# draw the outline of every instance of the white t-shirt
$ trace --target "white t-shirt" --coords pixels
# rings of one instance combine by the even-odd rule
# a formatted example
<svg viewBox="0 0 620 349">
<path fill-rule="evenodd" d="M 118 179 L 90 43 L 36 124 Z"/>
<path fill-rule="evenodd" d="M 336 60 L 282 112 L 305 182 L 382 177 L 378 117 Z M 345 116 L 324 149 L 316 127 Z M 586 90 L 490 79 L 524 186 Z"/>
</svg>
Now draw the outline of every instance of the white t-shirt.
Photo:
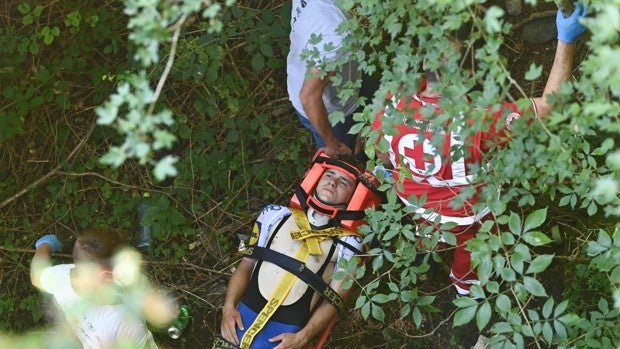
<svg viewBox="0 0 620 349">
<path fill-rule="evenodd" d="M 86 349 L 102 349 L 115 348 L 118 343 L 130 343 L 137 348 L 146 348 L 153 349 L 157 348 L 152 336 L 145 323 L 138 315 L 131 313 L 126 305 L 122 304 L 106 305 L 96 304 L 85 299 L 77 294 L 71 284 L 70 272 L 76 266 L 73 264 L 63 264 L 45 268 L 41 273 L 40 281 L 42 289 L 53 295 L 64 314 L 75 335 Z"/>
<path fill-rule="evenodd" d="M 348 18 L 345 13 L 334 4 L 333 0 L 292 0 L 290 43 L 290 49 L 287 59 L 287 86 L 289 99 L 297 111 L 307 118 L 300 100 L 299 96 L 303 83 L 306 78 L 307 68 L 306 60 L 302 59 L 301 55 L 304 50 L 312 50 L 316 49 L 319 53 L 319 57 L 315 59 L 318 63 L 322 62 L 335 61 L 344 54 L 338 51 L 346 35 L 337 34 L 337 27 Z M 330 83 L 325 89 L 322 97 L 329 115 L 337 110 L 343 112 L 345 116 L 352 114 L 357 107 L 355 96 L 343 102 L 338 98 L 336 88 Z M 356 80 L 361 76 L 356 63 L 348 62 L 342 66 L 341 71 L 337 73 L 342 77 L 343 83 L 347 81 Z M 316 45 L 309 42 L 313 34 L 322 36 L 322 40 Z M 326 50 L 326 45 L 333 46 Z"/>
</svg>

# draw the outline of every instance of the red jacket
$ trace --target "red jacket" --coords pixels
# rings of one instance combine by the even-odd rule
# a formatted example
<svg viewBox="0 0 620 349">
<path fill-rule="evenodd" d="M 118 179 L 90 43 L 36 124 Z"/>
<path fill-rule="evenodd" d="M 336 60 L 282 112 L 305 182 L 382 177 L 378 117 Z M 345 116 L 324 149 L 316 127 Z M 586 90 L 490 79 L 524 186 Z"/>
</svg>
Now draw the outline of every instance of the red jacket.
<svg viewBox="0 0 620 349">
<path fill-rule="evenodd" d="M 472 207 L 480 200 L 479 195 L 484 183 L 476 183 L 476 175 L 470 172 L 470 165 L 475 164 L 483 166 L 484 156 L 490 149 L 504 144 L 509 140 L 512 121 L 523 116 L 524 112 L 519 111 L 514 103 L 502 103 L 498 111 L 489 114 L 493 119 L 488 130 L 477 132 L 463 140 L 458 131 L 451 131 L 445 126 L 432 124 L 432 118 L 425 118 L 420 110 L 424 106 L 435 106 L 435 113 L 439 113 L 438 98 L 424 98 L 414 94 L 394 102 L 396 109 L 412 116 L 413 120 L 404 120 L 407 124 L 395 126 L 396 132 L 388 125 L 400 123 L 395 120 L 388 123 L 386 119 L 403 116 L 388 115 L 383 111 L 377 115 L 373 128 L 381 132 L 390 145 L 389 156 L 395 169 L 394 176 L 397 181 L 396 190 L 399 196 L 405 204 L 415 207 L 416 212 L 422 214 L 423 218 L 433 221 L 439 216 L 442 223 L 454 222 L 460 225 L 468 225 L 490 213 L 488 207 L 478 208 Z M 462 204 L 452 203 L 455 197 L 472 183 L 476 184 L 476 193 Z M 412 178 L 403 178 L 402 188 L 399 184 L 399 169 L 408 168 L 411 173 Z M 466 150 L 462 156 L 451 156 L 451 151 Z M 506 126 L 496 130 L 497 123 L 503 119 Z M 443 137 L 443 143 L 438 150 L 433 144 L 438 145 L 437 141 Z M 416 200 L 407 200 L 411 195 L 415 196 Z M 426 200 L 419 201 L 426 194 Z M 425 212 L 429 209 L 433 212 Z"/>
</svg>

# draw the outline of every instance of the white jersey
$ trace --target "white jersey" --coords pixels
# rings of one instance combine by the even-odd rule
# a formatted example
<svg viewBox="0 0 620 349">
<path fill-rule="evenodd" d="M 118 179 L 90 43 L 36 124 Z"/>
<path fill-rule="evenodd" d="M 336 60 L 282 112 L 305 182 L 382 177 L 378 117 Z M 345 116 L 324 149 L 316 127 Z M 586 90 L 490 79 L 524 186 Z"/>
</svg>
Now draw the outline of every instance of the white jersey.
<svg viewBox="0 0 620 349">
<path fill-rule="evenodd" d="M 146 326 L 145 322 L 136 315 L 131 313 L 126 305 L 122 304 L 105 305 L 95 304 L 85 299 L 76 293 L 72 286 L 70 272 L 76 266 L 72 264 L 62 264 L 46 268 L 42 271 L 40 280 L 42 289 L 53 295 L 64 314 L 75 335 L 86 349 L 103 349 L 114 348 L 121 343 L 129 343 L 137 348 L 146 348 L 153 349 L 157 348 L 151 333 Z"/>
<path fill-rule="evenodd" d="M 284 206 L 274 205 L 267 205 L 257 219 L 256 224 L 258 231 L 258 239 L 255 245 L 265 247 L 289 256 L 293 257 L 304 242 L 293 240 L 289 232 L 300 229 L 292 218 L 290 209 Z M 336 244 L 330 239 L 320 242 L 323 254 L 319 256 L 309 256 L 305 263 L 308 269 L 316 273 L 327 263 L 331 263 L 334 267 L 325 269 L 320 275 L 326 283 L 330 282 L 332 274 L 337 268 L 340 259 L 348 260 L 354 256 L 356 252 L 340 243 Z M 279 280 L 285 273 L 284 269 L 269 262 L 264 262 L 259 271 L 259 286 L 261 294 L 268 300 L 277 284 L 274 280 Z M 308 288 L 307 284 L 301 280 L 297 279 L 282 305 L 288 305 L 297 301 Z M 361 238 L 355 235 L 341 236 L 340 240 L 355 250 L 361 251 L 363 247 Z M 335 244 L 335 252 L 329 261 L 326 261 L 330 248 Z M 278 231 L 275 230 L 278 225 L 281 225 Z M 260 282 L 263 278 L 265 282 Z"/>
<path fill-rule="evenodd" d="M 307 118 L 299 96 L 308 68 L 306 60 L 301 57 L 303 50 L 316 50 L 318 56 L 312 58 L 317 65 L 323 62 L 335 61 L 345 54 L 339 50 L 346 35 L 337 34 L 337 29 L 341 23 L 347 20 L 345 13 L 334 4 L 333 0 L 292 0 L 290 43 L 290 49 L 287 59 L 287 87 L 290 101 L 298 112 Z M 355 95 L 344 102 L 338 98 L 336 88 L 330 83 L 325 89 L 322 97 L 328 114 L 338 111 L 343 112 L 345 116 L 352 114 L 357 108 Z M 338 73 L 342 78 L 342 82 L 356 80 L 361 77 L 356 63 L 349 62 L 344 64 Z M 322 40 L 316 44 L 310 43 L 312 35 L 322 36 Z"/>
</svg>

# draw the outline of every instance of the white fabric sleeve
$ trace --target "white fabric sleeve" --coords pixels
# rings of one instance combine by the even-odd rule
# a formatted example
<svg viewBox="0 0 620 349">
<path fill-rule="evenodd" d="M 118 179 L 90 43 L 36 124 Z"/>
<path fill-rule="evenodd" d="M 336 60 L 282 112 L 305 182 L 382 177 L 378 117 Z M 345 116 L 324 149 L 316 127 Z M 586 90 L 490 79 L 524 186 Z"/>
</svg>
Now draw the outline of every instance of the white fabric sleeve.
<svg viewBox="0 0 620 349">
<path fill-rule="evenodd" d="M 356 252 L 352 250 L 346 246 L 342 244 L 337 244 L 337 251 L 338 255 L 336 264 L 337 266 L 341 258 L 347 261 L 356 255 Z M 360 237 L 353 235 L 349 235 L 340 239 L 357 250 L 362 251 L 363 249 L 362 239 Z"/>
</svg>

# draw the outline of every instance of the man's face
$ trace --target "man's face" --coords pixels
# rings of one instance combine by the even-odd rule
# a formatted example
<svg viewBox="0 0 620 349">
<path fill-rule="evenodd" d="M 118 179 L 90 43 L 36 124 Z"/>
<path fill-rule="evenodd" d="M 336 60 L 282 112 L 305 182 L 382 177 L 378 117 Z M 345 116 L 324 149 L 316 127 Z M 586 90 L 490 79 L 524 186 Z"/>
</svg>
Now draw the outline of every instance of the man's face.
<svg viewBox="0 0 620 349">
<path fill-rule="evenodd" d="M 339 170 L 330 168 L 324 172 L 315 189 L 315 194 L 322 202 L 333 205 L 346 205 L 350 200 L 356 187 L 356 183 L 346 172 Z"/>
</svg>

